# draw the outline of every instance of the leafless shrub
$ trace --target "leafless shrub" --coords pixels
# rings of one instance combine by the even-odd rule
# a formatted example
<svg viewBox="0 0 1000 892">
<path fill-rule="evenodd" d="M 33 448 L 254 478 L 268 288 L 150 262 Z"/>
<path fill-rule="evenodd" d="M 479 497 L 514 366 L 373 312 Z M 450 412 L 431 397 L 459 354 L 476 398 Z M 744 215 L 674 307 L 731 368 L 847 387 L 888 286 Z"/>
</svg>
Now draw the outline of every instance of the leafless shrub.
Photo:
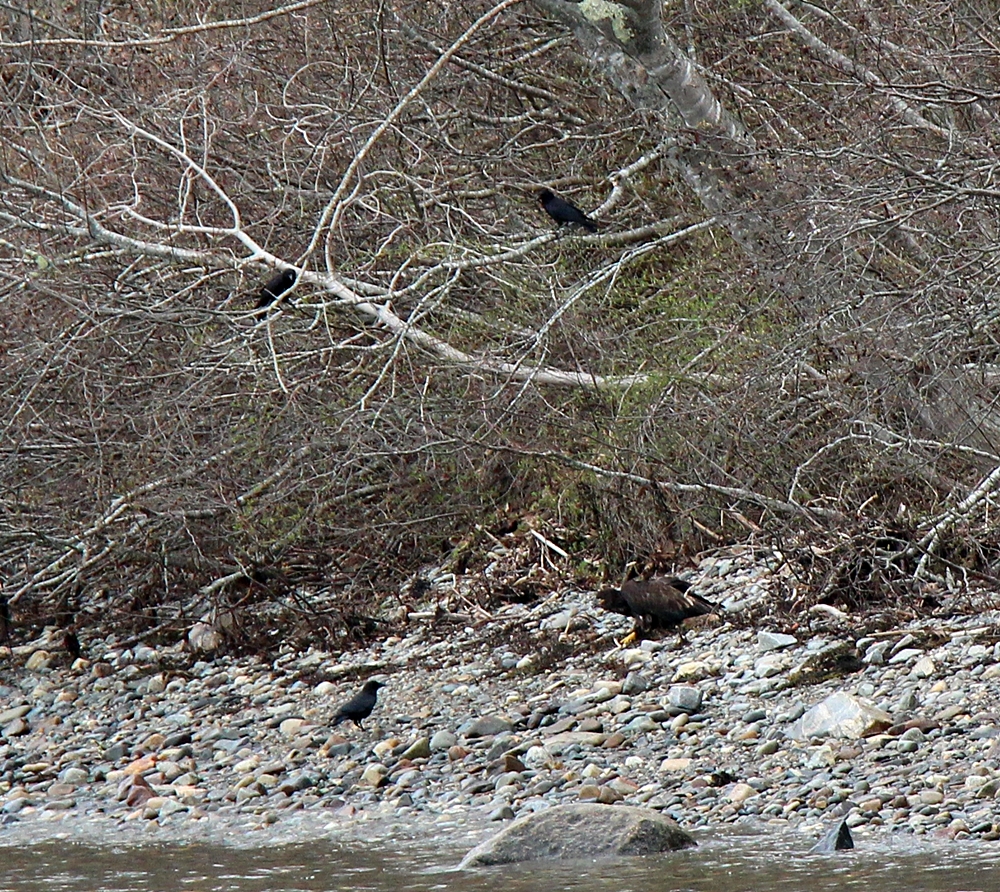
<svg viewBox="0 0 1000 892">
<path fill-rule="evenodd" d="M 331 5 L 309 1 L 219 8 L 209 23 L 192 7 L 149 3 L 111 12 L 83 6 L 45 18 L 13 7 L 3 13 L 0 132 L 0 420 L 3 424 L 0 559 L 6 595 L 20 615 L 51 619 L 65 593 L 83 587 L 83 607 L 129 635 L 154 627 L 175 633 L 208 611 L 255 610 L 274 627 L 293 621 L 333 637 L 398 596 L 398 580 L 424 563 L 441 562 L 467 530 L 538 513 L 596 543 L 611 564 L 653 557 L 667 565 L 747 535 L 819 536 L 846 530 L 855 553 L 877 552 L 873 593 L 904 590 L 916 577 L 954 587 L 963 579 L 951 564 L 993 574 L 998 551 L 987 529 L 997 483 L 996 199 L 997 25 L 970 7 L 931 3 L 890 11 L 857 4 L 671 9 L 665 23 L 732 124 L 727 134 L 685 125 L 653 102 L 639 57 L 624 63 L 597 40 L 576 44 L 554 3 Z M 542 183 L 566 193 L 607 225 L 598 236 L 553 235 L 533 196 Z M 265 313 L 253 313 L 254 294 L 276 265 L 299 269 L 297 285 Z M 901 553 L 883 559 L 877 543 L 905 528 Z M 810 582 L 820 590 L 845 573 L 845 562 Z"/>
</svg>

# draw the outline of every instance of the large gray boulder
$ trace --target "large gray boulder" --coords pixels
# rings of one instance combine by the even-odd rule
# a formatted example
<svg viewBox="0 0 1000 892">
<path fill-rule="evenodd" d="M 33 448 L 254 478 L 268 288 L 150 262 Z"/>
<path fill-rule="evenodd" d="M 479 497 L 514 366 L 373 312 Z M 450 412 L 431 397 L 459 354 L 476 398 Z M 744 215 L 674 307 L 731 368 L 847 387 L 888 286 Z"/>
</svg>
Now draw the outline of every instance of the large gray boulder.
<svg viewBox="0 0 1000 892">
<path fill-rule="evenodd" d="M 674 822 L 653 809 L 581 803 L 552 807 L 517 820 L 493 837 L 472 849 L 460 863 L 461 868 L 546 859 L 589 858 L 605 856 L 640 855 L 671 851 L 696 845 L 695 840 Z"/>
</svg>

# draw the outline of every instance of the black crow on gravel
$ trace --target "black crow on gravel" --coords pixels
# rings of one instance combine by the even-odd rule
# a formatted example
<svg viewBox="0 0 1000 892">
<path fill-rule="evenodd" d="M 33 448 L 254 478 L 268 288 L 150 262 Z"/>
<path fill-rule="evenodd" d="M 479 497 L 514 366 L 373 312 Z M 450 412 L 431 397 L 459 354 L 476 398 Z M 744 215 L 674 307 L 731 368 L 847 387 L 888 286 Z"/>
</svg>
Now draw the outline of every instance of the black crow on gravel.
<svg viewBox="0 0 1000 892">
<path fill-rule="evenodd" d="M 0 593 L 0 628 L 2 628 L 4 642 L 8 649 L 12 650 L 10 635 L 10 631 L 12 624 L 12 620 L 9 608 L 9 603 L 6 596 Z"/>
<path fill-rule="evenodd" d="M 592 233 L 596 233 L 598 228 L 596 223 L 589 218 L 578 208 L 570 202 L 557 196 L 548 189 L 542 189 L 537 196 L 541 205 L 548 215 L 560 225 L 570 225 L 583 227 Z"/>
<path fill-rule="evenodd" d="M 76 633 L 71 629 L 64 631 L 63 641 L 63 645 L 74 661 L 82 656 L 82 646 Z"/>
<path fill-rule="evenodd" d="M 361 722 L 370 715 L 376 705 L 377 691 L 380 687 L 384 687 L 385 683 L 370 678 L 363 686 L 361 690 L 339 708 L 334 716 L 332 725 L 336 726 L 347 719 L 353 721 L 358 727 L 363 729 Z"/>
<path fill-rule="evenodd" d="M 265 308 L 293 285 L 298 277 L 293 269 L 286 269 L 275 275 L 261 288 L 256 306 L 258 310 Z"/>
<path fill-rule="evenodd" d="M 656 577 L 648 580 L 630 580 L 624 583 L 621 589 L 605 589 L 597 593 L 597 598 L 605 609 L 635 618 L 637 627 L 671 628 L 692 617 L 708 615 L 718 608 L 693 591 L 689 582 L 676 577 Z"/>
</svg>

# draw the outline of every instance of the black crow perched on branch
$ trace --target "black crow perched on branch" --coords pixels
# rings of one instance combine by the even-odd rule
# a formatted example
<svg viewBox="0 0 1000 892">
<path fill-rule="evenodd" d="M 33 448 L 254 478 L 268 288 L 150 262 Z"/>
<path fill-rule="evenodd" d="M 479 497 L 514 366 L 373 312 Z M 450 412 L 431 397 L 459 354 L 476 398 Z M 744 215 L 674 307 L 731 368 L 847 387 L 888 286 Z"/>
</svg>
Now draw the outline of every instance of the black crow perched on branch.
<svg viewBox="0 0 1000 892">
<path fill-rule="evenodd" d="M 285 269 L 272 277 L 260 290 L 256 309 L 261 310 L 269 305 L 294 284 L 297 278 L 296 272 L 291 269 Z"/>
<path fill-rule="evenodd" d="M 337 727 L 342 721 L 351 720 L 356 725 L 363 730 L 362 721 L 370 715 L 376 704 L 378 688 L 385 687 L 385 683 L 370 678 L 363 686 L 361 690 L 339 708 L 334 716 L 332 725 Z"/>
<path fill-rule="evenodd" d="M 620 589 L 605 589 L 597 593 L 597 597 L 604 609 L 636 618 L 636 628 L 671 628 L 680 624 L 686 619 L 710 614 L 718 608 L 693 591 L 689 582 L 676 577 L 656 577 L 648 580 L 630 580 L 624 583 Z"/>
<path fill-rule="evenodd" d="M 597 224 L 588 217 L 578 208 L 570 202 L 557 196 L 548 189 L 542 189 L 537 196 L 541 205 L 548 215 L 560 225 L 570 225 L 583 227 L 592 233 L 596 233 L 598 229 Z"/>
</svg>

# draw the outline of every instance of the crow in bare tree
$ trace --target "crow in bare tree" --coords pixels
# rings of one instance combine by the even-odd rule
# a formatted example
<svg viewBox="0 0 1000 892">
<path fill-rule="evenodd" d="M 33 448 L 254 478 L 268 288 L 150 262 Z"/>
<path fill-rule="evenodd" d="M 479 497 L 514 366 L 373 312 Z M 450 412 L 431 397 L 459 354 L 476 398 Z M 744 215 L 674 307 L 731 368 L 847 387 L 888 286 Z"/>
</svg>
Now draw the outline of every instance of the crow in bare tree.
<svg viewBox="0 0 1000 892">
<path fill-rule="evenodd" d="M 580 226 L 595 234 L 598 229 L 597 224 L 588 217 L 578 208 L 570 202 L 557 196 L 548 189 L 543 189 L 538 194 L 538 199 L 541 205 L 548 215 L 560 225 Z"/>
<path fill-rule="evenodd" d="M 649 580 L 630 580 L 624 583 L 621 589 L 605 589 L 597 593 L 597 598 L 605 609 L 635 618 L 637 628 L 670 628 L 678 625 L 688 618 L 707 615 L 716 610 L 716 606 L 691 590 L 691 583 L 676 577 L 657 577 Z"/>
<path fill-rule="evenodd" d="M 363 729 L 361 722 L 370 715 L 376 705 L 377 691 L 380 687 L 384 687 L 385 683 L 370 678 L 363 686 L 360 692 L 356 694 L 339 708 L 334 716 L 332 725 L 336 726 L 347 719 L 353 721 L 358 727 Z"/>
<path fill-rule="evenodd" d="M 256 306 L 257 310 L 265 308 L 293 285 L 298 277 L 293 269 L 286 269 L 275 275 L 261 288 Z"/>
</svg>

